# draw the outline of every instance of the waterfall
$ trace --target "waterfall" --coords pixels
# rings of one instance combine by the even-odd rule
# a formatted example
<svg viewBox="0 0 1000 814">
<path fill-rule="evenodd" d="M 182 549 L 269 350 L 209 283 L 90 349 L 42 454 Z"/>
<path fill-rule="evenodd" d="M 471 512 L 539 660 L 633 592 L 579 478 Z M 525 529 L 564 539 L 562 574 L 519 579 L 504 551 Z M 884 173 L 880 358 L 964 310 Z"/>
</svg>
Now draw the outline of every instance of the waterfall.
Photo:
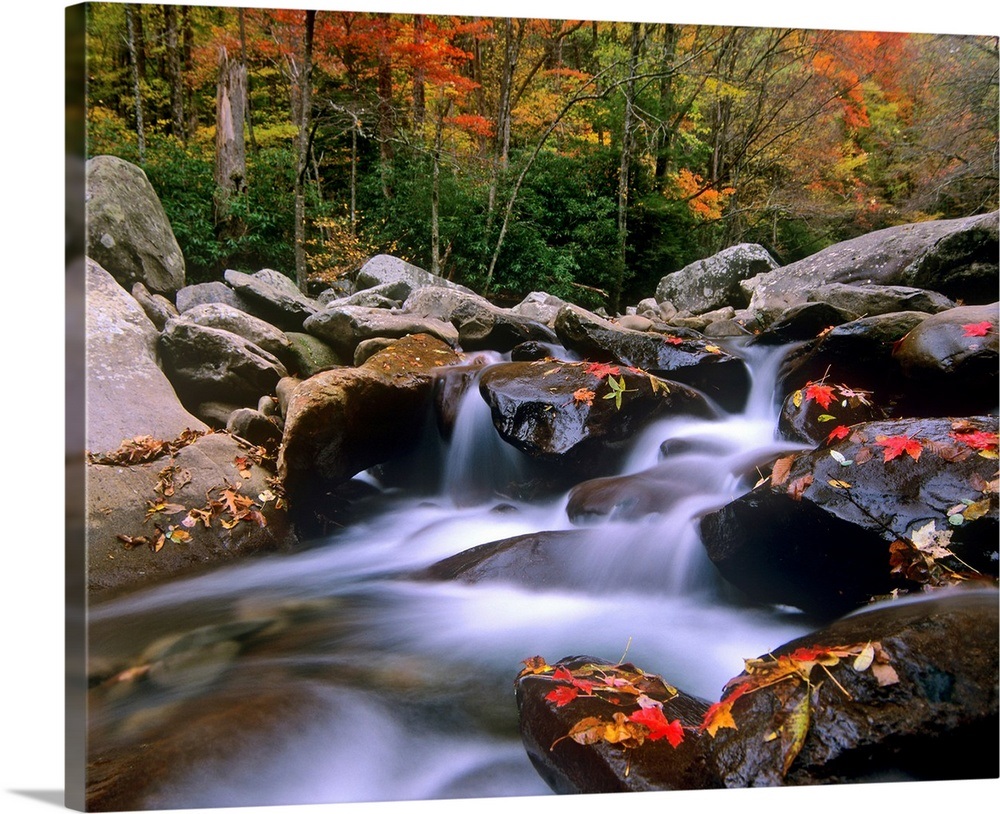
<svg viewBox="0 0 1000 814">
<path fill-rule="evenodd" d="M 511 685 L 523 659 L 540 654 L 550 661 L 579 652 L 616 661 L 627 649 L 629 660 L 696 695 L 715 700 L 725 682 L 749 659 L 809 630 L 810 625 L 795 612 L 747 606 L 722 585 L 699 544 L 697 518 L 753 486 L 754 467 L 791 446 L 775 440 L 774 384 L 780 358 L 775 350 L 740 349 L 754 375 L 746 410 L 712 419 L 676 418 L 655 422 L 636 436 L 620 474 L 644 478 L 665 495 L 656 512 L 633 518 L 613 516 L 582 527 L 569 521 L 566 495 L 537 503 L 515 500 L 505 488 L 524 476 L 524 456 L 499 439 L 475 382 L 465 391 L 450 441 L 442 446 L 442 489 L 431 496 L 394 489 L 381 510 L 302 552 L 244 562 L 97 604 L 90 610 L 92 675 L 107 677 L 92 690 L 93 727 L 100 743 L 123 746 L 190 726 L 205 703 L 217 728 L 244 728 L 235 747 L 181 761 L 151 793 L 147 804 L 166 808 L 549 794 L 520 745 Z M 578 534 L 581 541 L 565 585 L 542 589 L 495 581 L 473 584 L 410 579 L 411 573 L 475 546 L 541 530 Z M 266 712 L 278 689 L 293 711 L 266 726 L 241 713 L 243 703 Z M 142 664 L 156 680 L 133 682 L 111 680 Z"/>
</svg>

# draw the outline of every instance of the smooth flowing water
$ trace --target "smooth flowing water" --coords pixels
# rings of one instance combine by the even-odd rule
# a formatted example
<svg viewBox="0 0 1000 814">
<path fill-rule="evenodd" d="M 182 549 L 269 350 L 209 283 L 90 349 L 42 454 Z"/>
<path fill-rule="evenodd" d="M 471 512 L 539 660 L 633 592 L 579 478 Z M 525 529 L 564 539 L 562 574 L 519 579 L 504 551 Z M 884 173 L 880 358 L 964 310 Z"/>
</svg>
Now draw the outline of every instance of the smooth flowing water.
<svg viewBox="0 0 1000 814">
<path fill-rule="evenodd" d="M 714 700 L 747 657 L 755 657 L 810 629 L 808 621 L 794 611 L 749 607 L 722 584 L 700 546 L 697 518 L 746 491 L 747 473 L 790 445 L 775 441 L 774 385 L 779 352 L 736 348 L 752 369 L 752 390 L 744 412 L 708 419 L 676 418 L 652 424 L 637 437 L 621 474 L 644 473 L 665 484 L 668 497 L 656 513 L 632 521 L 614 518 L 578 530 L 583 539 L 568 588 L 539 591 L 497 581 L 472 584 L 408 579 L 411 573 L 476 545 L 536 531 L 570 529 L 565 496 L 543 503 L 523 503 L 503 494 L 506 485 L 522 476 L 523 458 L 497 436 L 476 386 L 464 396 L 450 441 L 430 440 L 414 461 L 427 475 L 409 479 L 415 486 L 385 487 L 371 474 L 358 476 L 379 489 L 361 518 L 304 551 L 237 564 L 93 606 L 89 615 L 92 672 L 111 676 L 131 666 L 143 669 L 143 681 L 105 682 L 92 690 L 93 742 L 96 747 L 137 742 L 194 725 L 207 728 L 204 756 L 187 755 L 144 802 L 147 806 L 173 808 L 549 794 L 520 745 L 512 685 L 523 659 L 540 654 L 550 661 L 579 653 L 616 661 L 622 656 L 690 693 Z M 661 454 L 663 441 L 674 443 L 676 454 Z"/>
</svg>

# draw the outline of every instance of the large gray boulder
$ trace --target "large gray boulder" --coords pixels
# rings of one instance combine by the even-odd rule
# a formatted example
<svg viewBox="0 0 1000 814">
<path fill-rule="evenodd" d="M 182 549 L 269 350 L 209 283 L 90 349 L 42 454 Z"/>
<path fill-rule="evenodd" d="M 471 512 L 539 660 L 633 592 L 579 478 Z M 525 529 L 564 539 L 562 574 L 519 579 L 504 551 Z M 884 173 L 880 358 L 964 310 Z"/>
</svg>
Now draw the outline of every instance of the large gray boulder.
<svg viewBox="0 0 1000 814">
<path fill-rule="evenodd" d="M 158 364 L 157 331 L 135 299 L 97 262 L 88 259 L 86 269 L 87 313 L 87 353 L 86 376 L 87 413 L 86 448 L 93 452 L 106 452 L 118 448 L 122 441 L 142 435 L 153 435 L 159 438 L 174 438 L 187 429 L 203 430 L 208 428 L 182 406 L 170 383 Z"/>
<path fill-rule="evenodd" d="M 557 342 L 557 337 L 549 327 L 535 320 L 494 305 L 483 297 L 458 290 L 443 290 L 438 287 L 422 287 L 410 294 L 403 306 L 404 310 L 415 315 L 449 322 L 458 330 L 459 342 L 465 351 L 487 349 L 505 353 L 524 341 Z"/>
<path fill-rule="evenodd" d="M 244 338 L 283 361 L 290 359 L 291 343 L 284 333 L 269 323 L 224 303 L 206 303 L 191 308 L 184 312 L 183 318 L 196 324 L 228 331 Z"/>
<path fill-rule="evenodd" d="M 185 267 L 183 255 L 159 199 L 143 170 L 128 162 L 113 156 L 96 156 L 87 162 L 86 212 L 87 216 L 87 254 L 107 270 L 129 291 L 135 282 L 142 282 L 151 292 L 171 295 L 184 285 Z"/>
<path fill-rule="evenodd" d="M 831 283 L 843 283 L 910 286 L 936 291 L 954 300 L 961 299 L 968 304 L 989 303 L 997 299 L 998 213 L 994 212 L 967 218 L 907 224 L 876 231 L 829 247 L 799 261 L 744 281 L 741 285 L 750 296 L 749 309 L 766 321 L 770 321 L 787 308 L 807 301 L 810 291 Z"/>
<path fill-rule="evenodd" d="M 194 406 L 207 401 L 223 401 L 244 406 L 255 406 L 262 395 L 272 393 L 279 380 L 287 374 L 287 370 L 278 359 L 249 340 L 225 330 L 199 325 L 181 318 L 169 320 L 160 338 L 160 347 L 166 372 L 183 402 Z"/>
<path fill-rule="evenodd" d="M 355 286 L 358 291 L 388 284 L 410 289 L 402 295 L 403 300 L 411 291 L 424 286 L 429 286 L 454 289 L 472 293 L 470 289 L 463 287 L 424 270 L 397 257 L 385 253 L 373 257 L 364 264 L 357 274 L 355 280 Z"/>
<path fill-rule="evenodd" d="M 249 312 L 250 306 L 231 288 L 224 283 L 219 281 L 193 284 L 180 289 L 177 293 L 175 300 L 177 310 L 182 313 L 198 305 L 209 303 L 223 303 L 238 309 Z"/>
<path fill-rule="evenodd" d="M 724 307 L 742 308 L 748 304 L 748 296 L 740 287 L 741 281 L 778 268 L 778 264 L 765 248 L 757 244 L 739 244 L 728 248 L 708 258 L 700 260 L 661 278 L 656 290 L 657 302 L 669 301 L 678 309 L 698 314 Z"/>
<path fill-rule="evenodd" d="M 832 283 L 814 289 L 807 294 L 807 301 L 812 302 L 821 302 L 860 317 L 875 316 L 896 312 L 909 311 L 935 313 L 955 307 L 955 303 L 940 293 L 907 286 L 858 285 L 839 283 Z"/>
<path fill-rule="evenodd" d="M 306 319 L 304 326 L 305 332 L 327 342 L 341 358 L 353 359 L 355 350 L 362 341 L 374 338 L 398 339 L 407 335 L 425 333 L 436 337 L 453 346 L 458 343 L 458 331 L 450 323 L 437 319 L 420 317 L 416 315 L 402 312 L 393 312 L 380 308 L 368 308 L 360 306 L 332 306 Z"/>
<path fill-rule="evenodd" d="M 300 331 L 305 320 L 319 310 L 314 300 L 301 293 L 293 281 L 279 272 L 268 269 L 261 270 L 251 275 L 230 269 L 224 272 L 224 278 L 249 305 L 254 314 L 283 330 Z"/>
</svg>

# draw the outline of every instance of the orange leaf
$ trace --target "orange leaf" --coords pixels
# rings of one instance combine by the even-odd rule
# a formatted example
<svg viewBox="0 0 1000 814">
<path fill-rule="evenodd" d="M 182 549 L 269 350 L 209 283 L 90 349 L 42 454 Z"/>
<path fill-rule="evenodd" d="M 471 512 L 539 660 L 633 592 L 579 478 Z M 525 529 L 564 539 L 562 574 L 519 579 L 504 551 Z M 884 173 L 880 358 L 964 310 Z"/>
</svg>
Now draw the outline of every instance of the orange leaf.
<svg viewBox="0 0 1000 814">
<path fill-rule="evenodd" d="M 587 374 L 592 375 L 600 379 L 603 379 L 610 375 L 620 375 L 620 367 L 598 362 L 588 364 L 584 371 Z"/>
<path fill-rule="evenodd" d="M 815 400 L 824 410 L 828 408 L 830 404 L 834 399 L 834 392 L 831 386 L 809 382 L 804 389 L 804 395 L 806 400 Z"/>
<path fill-rule="evenodd" d="M 682 742 L 684 737 L 683 728 L 679 720 L 668 722 L 660 707 L 651 707 L 636 711 L 629 716 L 628 720 L 642 725 L 649 729 L 649 740 L 654 741 L 665 737 L 672 746 L 676 747 Z"/>
<path fill-rule="evenodd" d="M 573 396 L 574 402 L 581 403 L 588 405 L 592 405 L 595 397 L 595 391 L 588 388 L 580 388 L 573 392 Z"/>
<path fill-rule="evenodd" d="M 827 445 L 831 443 L 835 440 L 841 440 L 847 437 L 851 433 L 848 427 L 844 425 L 839 425 L 832 430 L 827 437 L 826 441 Z"/>
<path fill-rule="evenodd" d="M 560 686 L 550 692 L 545 696 L 546 700 L 554 701 L 557 707 L 561 707 L 567 704 L 578 696 L 579 692 L 575 687 Z"/>
</svg>

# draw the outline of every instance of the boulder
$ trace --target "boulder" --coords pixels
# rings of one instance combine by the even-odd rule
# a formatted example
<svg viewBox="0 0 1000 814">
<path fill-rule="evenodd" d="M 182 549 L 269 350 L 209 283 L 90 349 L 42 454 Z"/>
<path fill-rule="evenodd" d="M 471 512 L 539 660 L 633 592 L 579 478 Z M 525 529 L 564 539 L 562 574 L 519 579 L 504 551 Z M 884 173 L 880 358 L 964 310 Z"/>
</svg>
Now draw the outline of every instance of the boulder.
<svg viewBox="0 0 1000 814">
<path fill-rule="evenodd" d="M 183 319 L 204 327 L 217 328 L 240 336 L 287 364 L 292 357 L 290 341 L 284 333 L 269 323 L 244 311 L 224 303 L 206 303 L 191 307 L 183 313 Z"/>
<path fill-rule="evenodd" d="M 858 317 L 876 316 L 890 313 L 908 311 L 934 313 L 954 307 L 955 303 L 941 293 L 905 286 L 856 285 L 840 283 L 832 283 L 815 288 L 807 293 L 807 302 L 821 302 L 845 312 L 852 313 Z"/>
<path fill-rule="evenodd" d="M 105 155 L 92 157 L 86 164 L 87 255 L 107 270 L 128 291 L 135 282 L 141 282 L 152 292 L 170 296 L 184 285 L 185 275 L 184 258 L 163 208 L 144 171 L 138 167 L 120 158 Z"/>
<path fill-rule="evenodd" d="M 510 308 L 511 312 L 554 328 L 555 319 L 560 309 L 567 304 L 566 301 L 544 292 L 530 292 L 520 303 Z"/>
<path fill-rule="evenodd" d="M 922 403 L 937 413 L 965 415 L 995 411 L 998 405 L 998 367 L 1000 360 L 998 336 L 998 303 L 987 305 L 958 307 L 929 316 L 909 331 L 894 349 L 893 357 L 910 384 L 914 411 Z"/>
<path fill-rule="evenodd" d="M 132 286 L 131 293 L 158 331 L 162 330 L 168 319 L 178 316 L 178 312 L 174 305 L 163 295 L 150 293 L 143 283 L 137 282 Z"/>
<path fill-rule="evenodd" d="M 614 663 L 587 656 L 568 656 L 549 666 L 540 655 L 526 660 L 514 684 L 522 741 L 539 775 L 558 793 L 704 789 L 856 783 L 888 779 L 943 780 L 995 778 L 997 761 L 997 591 L 983 589 L 940 592 L 918 601 L 885 603 L 842 619 L 745 662 L 746 669 L 727 683 L 718 702 L 711 704 L 670 685 L 668 679 L 628 663 Z"/>
<path fill-rule="evenodd" d="M 996 483 L 997 418 L 981 417 L 972 419 L 915 419 L 865 423 L 843 428 L 819 449 L 778 460 L 767 482 L 700 520 L 702 540 L 709 557 L 725 578 L 756 602 L 793 605 L 812 613 L 830 616 L 861 606 L 877 596 L 972 578 L 996 579 L 998 522 Z"/>
<path fill-rule="evenodd" d="M 117 449 L 123 440 L 146 434 L 169 439 L 180 435 L 185 429 L 204 430 L 208 427 L 183 407 L 169 381 L 158 365 L 157 330 L 132 296 L 99 264 L 88 259 L 86 266 L 87 319 L 86 324 L 86 448 L 95 453 Z"/>
<path fill-rule="evenodd" d="M 361 471 L 413 449 L 418 443 L 431 403 L 435 369 L 458 362 L 458 355 L 439 340 L 424 334 L 405 337 L 373 356 L 359 368 L 340 368 L 319 373 L 296 386 L 287 401 L 282 448 L 279 455 L 278 466 L 280 476 L 293 507 L 307 507 L 313 499 Z"/>
<path fill-rule="evenodd" d="M 784 439 L 810 445 L 815 445 L 825 442 L 835 428 L 887 418 L 886 411 L 873 401 L 873 394 L 855 387 L 849 387 L 828 379 L 815 382 L 809 381 L 801 388 L 788 395 L 782 405 L 778 420 L 778 434 Z"/>
<path fill-rule="evenodd" d="M 781 682 L 756 692 L 745 693 L 731 705 L 734 727 L 719 728 L 714 739 L 707 739 L 704 750 L 709 774 L 730 788 L 877 781 L 889 777 L 917 780 L 948 780 L 997 777 L 997 727 L 997 594 L 996 590 L 947 592 L 911 603 L 886 603 L 840 620 L 819 631 L 787 643 L 758 659 L 757 664 L 798 658 L 814 682 L 811 687 L 801 680 Z M 808 661 L 813 653 L 848 651 L 827 669 Z M 756 677 L 745 672 L 731 680 L 728 698 L 742 684 L 753 687 Z M 870 642 L 876 659 L 866 668 L 867 656 L 859 663 L 855 654 Z"/>
<path fill-rule="evenodd" d="M 426 286 L 454 289 L 472 293 L 469 289 L 435 275 L 392 255 L 382 254 L 373 257 L 362 266 L 355 278 L 355 285 L 357 292 L 387 284 L 399 285 L 400 298 L 405 299 L 413 290 Z M 408 287 L 407 293 L 401 293 Z"/>
<path fill-rule="evenodd" d="M 243 337 L 222 329 L 202 326 L 182 318 L 170 320 L 160 337 L 160 346 L 165 371 L 183 402 L 192 405 L 215 400 L 250 406 L 256 405 L 261 395 L 273 392 L 278 380 L 287 375 L 287 371 L 278 359 Z"/>
<path fill-rule="evenodd" d="M 893 356 L 893 348 L 906 334 L 929 316 L 924 312 L 899 312 L 857 319 L 837 326 L 827 332 L 823 332 L 813 341 L 792 350 L 783 362 L 778 384 L 778 391 L 782 398 L 811 383 L 826 380 L 873 392 L 874 402 L 892 411 L 907 387 L 901 368 Z"/>
<path fill-rule="evenodd" d="M 209 401 L 198 404 L 194 411 L 195 415 L 211 427 L 215 429 L 225 429 L 232 413 L 241 408 L 240 405 L 219 401 Z"/>
<path fill-rule="evenodd" d="M 229 415 L 226 425 L 226 431 L 256 446 L 262 446 L 272 454 L 276 453 L 282 438 L 282 432 L 277 423 L 256 409 L 248 408 L 238 408 Z"/>
<path fill-rule="evenodd" d="M 555 342 L 557 337 L 549 327 L 530 318 L 496 306 L 481 296 L 456 290 L 443 291 L 439 288 L 425 287 L 416 290 L 408 297 L 402 308 L 407 312 L 423 318 L 432 318 L 451 323 L 458 330 L 458 342 L 465 351 L 490 349 L 500 352 L 507 352 L 520 343 L 528 341 Z"/>
<path fill-rule="evenodd" d="M 480 378 L 480 392 L 490 407 L 494 425 L 503 439 L 533 458 L 576 475 L 582 465 L 597 475 L 611 470 L 636 432 L 654 419 L 674 415 L 709 416 L 713 412 L 701 394 L 681 384 L 610 365 L 552 361 L 500 363 L 489 367 Z"/>
<path fill-rule="evenodd" d="M 307 378 L 325 370 L 330 370 L 343 364 L 341 358 L 328 344 L 317 338 L 306 333 L 292 332 L 284 332 L 289 344 L 287 366 L 292 373 L 303 378 Z"/>
<path fill-rule="evenodd" d="M 268 269 L 261 270 L 251 275 L 231 269 L 224 271 L 225 281 L 248 303 L 254 314 L 282 330 L 293 331 L 302 331 L 304 320 L 318 312 L 319 308 L 313 300 L 301 293 L 293 281 L 281 273 Z"/>
<path fill-rule="evenodd" d="M 384 309 L 355 306 L 332 306 L 308 318 L 304 324 L 305 331 L 329 344 L 341 358 L 353 359 L 355 350 L 362 341 L 374 338 L 396 339 L 412 334 L 429 334 L 453 346 L 458 343 L 458 332 L 451 324 L 437 319 L 426 319 L 402 312 L 391 312 Z"/>
<path fill-rule="evenodd" d="M 179 313 L 184 313 L 194 307 L 199 305 L 211 303 L 222 303 L 245 312 L 250 313 L 252 306 L 232 289 L 224 283 L 219 281 L 208 282 L 189 285 L 179 290 L 176 295 L 176 306 Z"/>
<path fill-rule="evenodd" d="M 998 267 L 997 212 L 965 218 L 906 224 L 876 231 L 829 247 L 801 260 L 744 281 L 743 290 L 751 295 L 749 306 L 763 321 L 770 322 L 787 308 L 807 301 L 810 291 L 831 283 L 843 283 L 910 286 L 938 292 L 954 300 L 961 299 L 970 304 L 988 303 L 996 300 Z"/>
<path fill-rule="evenodd" d="M 781 313 L 769 327 L 754 338 L 755 344 L 785 344 L 814 338 L 826 330 L 858 318 L 859 314 L 850 313 L 822 302 L 810 302 L 790 307 Z"/>
<path fill-rule="evenodd" d="M 757 244 L 739 244 L 728 248 L 710 257 L 691 264 L 662 278 L 656 288 L 656 300 L 660 302 L 669 301 L 675 308 L 697 314 L 728 306 L 741 309 L 748 304 L 749 296 L 739 287 L 741 281 L 778 268 L 778 264 L 765 248 Z"/>
<path fill-rule="evenodd" d="M 90 462 L 87 466 L 88 509 L 87 530 L 88 590 L 93 594 L 131 590 L 254 554 L 288 550 L 297 540 L 286 512 L 272 500 L 264 502 L 258 496 L 266 491 L 273 469 L 249 462 L 248 479 L 243 478 L 236 460 L 247 456 L 247 450 L 230 436 L 216 433 L 200 436 L 171 455 L 136 464 Z M 248 502 L 244 517 L 226 509 L 226 489 Z M 191 509 L 201 510 L 209 522 L 199 518 L 190 526 L 182 523 Z M 163 531 L 162 545 L 157 549 L 157 525 Z M 158 505 L 165 506 L 161 511 L 152 511 Z M 233 525 L 226 529 L 222 521 Z"/>
<path fill-rule="evenodd" d="M 611 361 L 630 367 L 638 368 L 695 387 L 727 409 L 737 409 L 744 403 L 749 389 L 749 376 L 743 361 L 712 344 L 697 333 L 682 328 L 667 332 L 628 330 L 575 305 L 566 305 L 560 311 L 555 323 L 556 333 L 564 346 L 586 358 L 601 361 Z"/>
</svg>

